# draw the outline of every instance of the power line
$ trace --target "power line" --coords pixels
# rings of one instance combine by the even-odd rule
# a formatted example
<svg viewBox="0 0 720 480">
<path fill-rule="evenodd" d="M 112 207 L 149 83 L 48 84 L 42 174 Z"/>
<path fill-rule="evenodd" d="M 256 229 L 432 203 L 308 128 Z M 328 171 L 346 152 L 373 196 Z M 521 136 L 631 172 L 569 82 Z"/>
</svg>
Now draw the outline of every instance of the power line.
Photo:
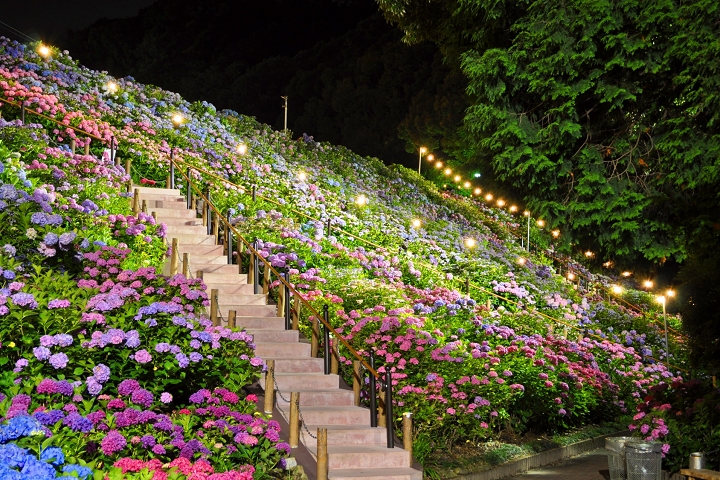
<svg viewBox="0 0 720 480">
<path fill-rule="evenodd" d="M 39 41 L 39 39 L 37 39 L 33 38 L 21 31 L 4 22 L 0 21 L 0 24 L 6 27 L 6 31 L 7 30 L 17 35 L 19 35 L 31 41 Z"/>
</svg>

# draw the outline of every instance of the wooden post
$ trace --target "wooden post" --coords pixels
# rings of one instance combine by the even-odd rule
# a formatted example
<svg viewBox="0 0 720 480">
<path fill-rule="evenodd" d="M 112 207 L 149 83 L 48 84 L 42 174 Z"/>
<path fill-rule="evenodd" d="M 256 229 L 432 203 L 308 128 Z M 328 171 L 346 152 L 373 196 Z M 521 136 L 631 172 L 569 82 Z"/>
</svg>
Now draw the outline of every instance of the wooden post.
<svg viewBox="0 0 720 480">
<path fill-rule="evenodd" d="M 70 144 L 71 151 L 73 155 L 76 153 L 76 141 L 73 137 L 73 139 L 71 139 Z"/>
<path fill-rule="evenodd" d="M 356 406 L 360 406 L 361 388 L 361 362 L 358 360 L 353 360 L 353 382 L 354 404 Z"/>
<path fill-rule="evenodd" d="M 412 412 L 405 412 L 403 415 L 403 446 L 405 450 L 409 452 L 409 455 L 412 460 L 413 431 L 412 424 Z"/>
<path fill-rule="evenodd" d="M 262 293 L 266 295 L 269 293 L 270 277 L 270 268 L 268 264 L 264 264 L 264 272 L 263 279 L 264 277 Z M 277 315 L 280 316 L 282 315 Z"/>
<path fill-rule="evenodd" d="M 267 360 L 267 369 L 265 377 L 265 390 L 264 409 L 264 413 L 269 414 L 273 414 L 274 400 L 274 376 L 275 360 Z"/>
<path fill-rule="evenodd" d="M 217 312 L 218 314 L 218 302 L 217 304 L 218 289 L 211 289 L 211 312 L 210 314 L 211 320 L 214 326 L 218 326 L 219 324 L 218 317 Z"/>
<path fill-rule="evenodd" d="M 254 283 L 255 275 L 254 268 L 255 264 L 254 259 L 255 254 L 251 251 L 250 250 L 249 257 L 249 266 L 247 276 L 247 284 L 251 285 Z"/>
<path fill-rule="evenodd" d="M 208 209 L 204 208 L 202 210 L 202 218 L 203 226 L 207 226 L 208 219 L 207 214 L 207 210 Z"/>
<path fill-rule="evenodd" d="M 291 392 L 290 403 L 289 433 L 289 440 L 288 442 L 291 448 L 297 448 L 299 444 L 299 428 L 300 424 L 299 415 L 299 406 L 300 392 Z"/>
<path fill-rule="evenodd" d="M 154 210 L 152 213 L 151 211 L 151 214 L 156 224 L 157 224 L 157 214 Z"/>
<path fill-rule="evenodd" d="M 285 286 L 281 281 L 278 287 L 278 293 L 277 312 L 277 316 L 280 317 L 284 316 L 285 303 L 287 300 L 285 297 Z"/>
<path fill-rule="evenodd" d="M 299 330 L 299 324 L 301 308 L 301 301 L 299 295 L 296 295 L 294 301 L 293 315 L 292 324 L 292 330 Z"/>
<path fill-rule="evenodd" d="M 712 376 L 712 382 L 713 388 L 717 388 L 717 378 L 716 376 Z"/>
<path fill-rule="evenodd" d="M 466 295 L 470 295 L 470 280 L 468 277 L 465 282 Z"/>
<path fill-rule="evenodd" d="M 320 331 L 319 324 L 319 319 L 313 317 L 312 322 L 312 327 L 311 350 L 311 357 L 316 359 L 318 355 Z"/>
<path fill-rule="evenodd" d="M 147 214 L 148 209 L 147 204 L 147 200 L 143 199 L 142 202 L 142 206 L 141 211 L 146 214 Z"/>
<path fill-rule="evenodd" d="M 379 395 L 378 410 L 378 427 L 386 427 L 386 408 L 385 404 L 384 395 Z"/>
<path fill-rule="evenodd" d="M 327 439 L 327 428 L 317 428 L 317 480 L 328 480 L 328 462 Z"/>
<path fill-rule="evenodd" d="M 171 276 L 178 274 L 178 248 L 179 242 L 177 238 L 173 238 L 172 241 L 171 248 L 170 271 Z"/>
<path fill-rule="evenodd" d="M 236 328 L 236 312 L 235 310 L 231 310 L 229 311 L 228 320 L 228 328 Z"/>
<path fill-rule="evenodd" d="M 183 262 L 182 260 L 183 266 L 183 274 L 185 278 L 189 278 L 189 255 L 186 251 L 184 254 L 183 252 Z"/>
<path fill-rule="evenodd" d="M 213 223 L 213 234 L 215 238 L 215 244 L 218 245 L 219 243 L 219 225 L 220 221 L 218 215 L 215 215 L 215 220 Z"/>
<path fill-rule="evenodd" d="M 197 279 L 203 280 L 203 271 L 201 270 L 198 271 L 197 270 L 195 274 Z"/>
<path fill-rule="evenodd" d="M 331 374 L 338 374 L 339 370 L 339 359 L 338 342 L 338 338 L 331 338 Z"/>
<path fill-rule="evenodd" d="M 139 213 L 140 207 L 139 189 L 135 188 L 134 191 L 132 207 L 133 212 L 136 216 Z"/>
<path fill-rule="evenodd" d="M 171 176 L 169 173 L 166 178 L 166 184 L 165 188 L 170 189 L 171 187 Z"/>
</svg>

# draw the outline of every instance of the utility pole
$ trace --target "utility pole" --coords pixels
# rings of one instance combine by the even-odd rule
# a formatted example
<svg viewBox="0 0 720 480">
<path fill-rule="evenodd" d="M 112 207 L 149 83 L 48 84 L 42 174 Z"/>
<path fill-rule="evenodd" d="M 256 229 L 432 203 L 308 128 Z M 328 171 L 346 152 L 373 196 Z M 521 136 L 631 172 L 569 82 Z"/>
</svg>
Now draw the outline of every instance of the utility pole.
<svg viewBox="0 0 720 480">
<path fill-rule="evenodd" d="M 281 96 L 282 99 L 284 99 L 284 107 L 283 105 L 284 111 L 284 132 L 287 133 L 287 126 L 288 106 L 288 96 Z"/>
</svg>

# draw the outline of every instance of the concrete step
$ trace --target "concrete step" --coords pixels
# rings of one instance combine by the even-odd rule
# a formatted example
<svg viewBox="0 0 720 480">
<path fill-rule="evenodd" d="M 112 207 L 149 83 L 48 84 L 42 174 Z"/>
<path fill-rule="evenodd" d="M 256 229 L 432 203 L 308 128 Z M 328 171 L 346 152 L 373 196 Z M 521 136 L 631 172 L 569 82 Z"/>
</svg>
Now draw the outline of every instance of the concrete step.
<svg viewBox="0 0 720 480">
<path fill-rule="evenodd" d="M 191 210 L 186 209 L 168 208 L 161 208 L 148 208 L 149 212 L 155 212 L 157 218 L 161 223 L 163 219 L 170 218 L 182 218 L 195 219 L 197 216 L 196 212 Z"/>
<path fill-rule="evenodd" d="M 142 200 L 146 201 L 147 208 L 150 210 L 161 208 L 159 209 L 170 209 L 183 210 L 187 208 L 186 202 L 182 198 L 181 201 L 177 201 L 157 199 L 148 199 L 147 197 L 141 196 L 141 207 L 142 205 Z"/>
<path fill-rule="evenodd" d="M 354 468 L 350 469 L 333 469 L 328 471 L 328 480 L 423 480 L 423 474 L 421 471 L 410 468 L 381 468 L 357 469 Z"/>
<path fill-rule="evenodd" d="M 366 408 L 350 406 L 306 406 L 301 409 L 304 420 L 307 425 L 345 425 L 370 426 L 370 410 Z"/>
<path fill-rule="evenodd" d="M 379 445 L 328 445 L 328 465 L 330 470 L 337 469 L 370 469 L 375 470 L 387 468 L 409 468 L 411 464 L 410 459 L 409 452 L 401 448 L 397 447 L 390 449 L 385 446 Z M 307 448 L 316 457 L 317 445 L 308 445 Z"/>
<path fill-rule="evenodd" d="M 308 343 L 291 342 L 258 342 L 256 339 L 255 344 L 255 354 L 261 358 L 270 357 L 274 358 L 283 357 L 295 357 L 310 356 L 311 347 Z"/>
<path fill-rule="evenodd" d="M 291 390 L 280 390 L 282 397 L 278 395 L 276 400 L 280 406 L 289 405 L 289 402 L 285 402 L 281 397 L 289 399 L 292 391 L 300 392 L 300 403 L 301 407 L 306 406 L 354 406 L 353 392 L 349 390 L 337 389 L 295 389 Z M 354 442 L 345 442 L 349 444 Z"/>
<path fill-rule="evenodd" d="M 295 357 L 267 357 L 263 360 L 275 360 L 275 370 L 276 374 L 285 373 L 317 373 L 322 374 L 324 371 L 324 364 L 322 358 Z"/>
<path fill-rule="evenodd" d="M 205 285 L 211 284 L 218 285 L 220 284 L 237 285 L 247 284 L 247 273 L 239 274 L 239 265 L 234 265 L 235 269 L 235 273 L 216 273 L 206 272 L 204 277 Z"/>
<path fill-rule="evenodd" d="M 298 343 L 299 337 L 299 332 L 295 330 L 281 330 L 259 329 L 246 329 L 248 334 L 252 335 L 255 343 L 266 343 L 270 342 L 279 343 Z"/>
<path fill-rule="evenodd" d="M 237 265 L 219 264 L 211 264 L 196 262 L 190 257 L 190 266 L 193 273 L 200 271 L 204 272 L 203 273 L 203 279 L 205 279 L 204 275 L 209 273 L 237 275 L 239 267 Z"/>
<path fill-rule="evenodd" d="M 277 388 L 283 391 L 292 391 L 295 389 L 339 389 L 339 379 L 338 375 L 325 375 L 321 373 L 281 373 L 276 370 L 275 375 L 275 380 L 277 384 Z M 327 423 L 331 424 L 336 422 L 311 421 L 306 418 L 307 423 Z M 276 357 L 263 357 L 259 355 L 264 361 L 267 358 L 278 358 Z M 262 374 L 262 384 L 264 387 L 264 374 Z"/>
<path fill-rule="evenodd" d="M 266 317 L 244 316 L 236 316 L 236 326 L 240 329 L 245 329 L 258 330 L 263 329 L 278 331 L 284 331 L 285 325 L 285 319 L 281 317 Z M 224 319 L 223 325 L 227 327 L 228 312 L 223 310 L 222 314 Z"/>
<path fill-rule="evenodd" d="M 212 289 L 217 289 L 221 295 L 221 299 L 226 295 L 238 294 L 243 295 L 254 295 L 254 286 L 246 284 L 213 283 L 208 283 L 206 280 L 205 283 L 209 292 Z"/>
<path fill-rule="evenodd" d="M 326 428 L 328 445 L 356 445 L 360 444 L 371 445 L 386 445 L 386 429 L 383 427 L 374 427 L 359 425 L 314 425 L 306 424 L 307 429 L 315 436 L 318 428 Z M 306 445 L 312 445 L 315 441 L 301 428 L 301 441 Z M 302 405 L 303 395 L 301 392 L 300 399 Z M 283 394 L 286 398 L 290 398 L 284 393 Z M 282 401 L 278 396 L 278 402 Z"/>
<path fill-rule="evenodd" d="M 183 203 L 187 209 L 187 203 L 185 198 L 181 196 L 153 193 L 140 193 L 140 199 L 148 201 L 158 201 L 172 203 Z"/>
<path fill-rule="evenodd" d="M 223 255 L 223 245 L 214 245 L 192 244 L 184 244 L 180 243 L 178 249 L 182 255 L 182 253 L 188 253 L 190 257 L 191 262 L 196 258 L 195 255 L 205 255 L 218 256 Z"/>
<path fill-rule="evenodd" d="M 238 306 L 267 305 L 267 295 L 261 294 L 256 295 L 251 293 L 252 294 L 225 294 L 219 297 L 218 304 L 225 309 L 227 305 L 230 309 L 234 306 Z"/>
<path fill-rule="evenodd" d="M 168 227 L 173 226 L 203 226 L 202 219 L 185 218 L 185 217 L 180 218 L 176 217 L 167 217 L 162 220 L 162 223 L 165 223 Z M 206 229 L 204 233 L 206 234 Z M 208 227 L 204 227 L 205 229 Z"/>
<path fill-rule="evenodd" d="M 190 259 L 191 264 L 205 265 L 209 264 L 222 265 L 227 265 L 227 257 L 223 255 L 212 255 L 194 254 Z"/>
<path fill-rule="evenodd" d="M 167 236 L 170 238 L 176 234 L 189 234 L 203 236 L 207 235 L 207 227 L 200 225 L 175 225 L 166 223 L 167 229 Z"/>
<path fill-rule="evenodd" d="M 182 197 L 180 189 L 170 189 L 164 188 L 148 187 L 137 185 L 133 185 L 132 189 L 133 193 L 136 188 L 140 194 L 148 194 L 165 195 Z"/>
<path fill-rule="evenodd" d="M 237 316 L 264 317 L 277 317 L 277 307 L 274 305 L 241 305 L 236 304 L 232 305 L 222 305 L 223 315 L 226 315 L 229 310 L 235 310 Z M 283 326 L 284 324 L 284 317 L 283 319 Z"/>
<path fill-rule="evenodd" d="M 216 245 L 216 241 L 214 235 L 199 235 L 183 233 L 175 233 L 171 234 L 169 232 L 167 236 L 169 244 L 170 242 L 171 244 L 172 238 L 177 238 L 180 245 Z"/>
</svg>

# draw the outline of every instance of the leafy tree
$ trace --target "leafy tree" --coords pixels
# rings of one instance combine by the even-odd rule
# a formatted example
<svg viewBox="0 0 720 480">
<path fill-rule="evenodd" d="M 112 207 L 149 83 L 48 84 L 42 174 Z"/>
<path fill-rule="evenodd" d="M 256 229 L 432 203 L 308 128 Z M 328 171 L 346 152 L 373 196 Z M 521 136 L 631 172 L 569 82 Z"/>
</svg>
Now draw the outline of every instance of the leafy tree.
<svg viewBox="0 0 720 480">
<path fill-rule="evenodd" d="M 719 207 L 720 139 L 718 135 L 720 71 L 716 59 L 720 49 L 719 4 L 709 0 L 689 2 L 672 1 L 598 0 L 492 0 L 378 0 L 386 18 L 399 24 L 410 43 L 429 39 L 437 42 L 449 63 L 457 62 L 467 77 L 472 106 L 466 111 L 464 127 L 468 152 L 478 164 L 491 166 L 500 180 L 522 192 L 534 212 L 548 218 L 564 231 L 566 239 L 602 253 L 602 257 L 631 261 L 643 259 L 661 263 L 670 258 L 682 261 L 692 245 L 714 245 L 718 242 Z"/>
</svg>

